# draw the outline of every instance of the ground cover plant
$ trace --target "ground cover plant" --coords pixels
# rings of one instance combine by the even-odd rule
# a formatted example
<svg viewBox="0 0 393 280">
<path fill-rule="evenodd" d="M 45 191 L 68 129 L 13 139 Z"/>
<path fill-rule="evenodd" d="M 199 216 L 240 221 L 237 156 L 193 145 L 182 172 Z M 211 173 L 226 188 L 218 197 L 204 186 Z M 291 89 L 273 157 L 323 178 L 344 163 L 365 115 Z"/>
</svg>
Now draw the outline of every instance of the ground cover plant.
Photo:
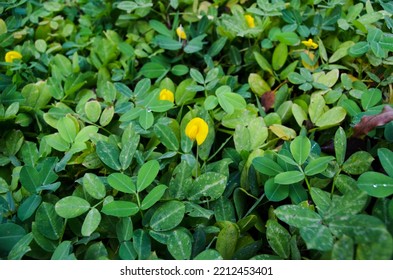
<svg viewBox="0 0 393 280">
<path fill-rule="evenodd" d="M 393 19 L 393 3 L 387 0 L 349 1 L 332 0 L 322 1 L 172 0 L 168 1 L 8 0 L 0 3 L 0 259 L 377 259 L 391 259 L 393 255 L 393 86 Z"/>
</svg>

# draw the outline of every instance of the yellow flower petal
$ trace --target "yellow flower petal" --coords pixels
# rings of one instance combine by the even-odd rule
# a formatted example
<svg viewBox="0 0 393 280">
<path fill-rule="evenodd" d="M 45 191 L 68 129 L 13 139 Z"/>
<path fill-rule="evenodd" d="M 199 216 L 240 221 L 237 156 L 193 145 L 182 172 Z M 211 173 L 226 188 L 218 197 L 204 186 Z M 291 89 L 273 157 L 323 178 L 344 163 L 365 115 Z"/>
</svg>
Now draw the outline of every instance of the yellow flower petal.
<svg viewBox="0 0 393 280">
<path fill-rule="evenodd" d="M 169 90 L 164 88 L 164 89 L 161 90 L 159 95 L 159 99 L 162 100 L 167 100 L 171 102 L 174 102 L 174 96 L 173 92 Z"/>
<path fill-rule="evenodd" d="M 5 57 L 5 61 L 8 63 L 12 63 L 14 59 L 21 59 L 22 57 L 22 56 L 19 52 L 15 51 L 10 51 L 6 53 Z"/>
<path fill-rule="evenodd" d="M 249 28 L 254 28 L 255 26 L 255 22 L 254 18 L 250 15 L 245 15 L 244 17 Z"/>
<path fill-rule="evenodd" d="M 198 145 L 201 145 L 206 140 L 208 133 L 209 127 L 208 129 L 208 124 L 202 119 L 198 117 L 197 118 L 193 118 L 187 125 L 185 131 L 186 136 L 189 137 L 192 141 L 196 140 Z"/>
<path fill-rule="evenodd" d="M 316 43 L 310 38 L 311 39 L 309 39 L 306 41 L 302 41 L 302 45 L 303 43 L 307 48 L 311 48 L 314 49 L 318 48 L 318 44 Z"/>
<path fill-rule="evenodd" d="M 177 35 L 180 39 L 185 40 L 187 39 L 187 37 L 183 27 L 182 26 L 181 24 L 176 30 Z"/>
</svg>

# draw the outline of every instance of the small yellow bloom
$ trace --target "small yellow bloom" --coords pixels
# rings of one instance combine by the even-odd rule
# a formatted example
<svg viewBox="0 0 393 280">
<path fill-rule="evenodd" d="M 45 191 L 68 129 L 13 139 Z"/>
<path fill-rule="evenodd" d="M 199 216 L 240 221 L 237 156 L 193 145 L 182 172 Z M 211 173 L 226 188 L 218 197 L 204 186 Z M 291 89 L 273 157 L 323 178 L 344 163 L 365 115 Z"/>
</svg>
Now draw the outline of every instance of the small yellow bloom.
<svg viewBox="0 0 393 280">
<path fill-rule="evenodd" d="M 185 131 L 186 136 L 190 138 L 192 141 L 196 140 L 198 145 L 200 145 L 205 141 L 208 134 L 208 125 L 202 118 L 196 117 L 198 118 L 193 118 L 187 125 Z"/>
<path fill-rule="evenodd" d="M 15 51 L 10 51 L 6 53 L 5 57 L 5 61 L 8 63 L 12 63 L 14 59 L 21 59 L 22 57 L 22 56 L 19 52 Z"/>
<path fill-rule="evenodd" d="M 186 34 L 183 27 L 182 26 L 181 24 L 176 30 L 177 36 L 180 38 L 178 39 L 186 40 L 187 38 Z"/>
<path fill-rule="evenodd" d="M 307 40 L 309 41 L 302 41 L 302 45 L 303 44 L 308 48 L 316 49 L 318 48 L 318 44 L 316 43 L 310 38 L 310 39 Z"/>
<path fill-rule="evenodd" d="M 255 26 L 255 22 L 254 18 L 250 15 L 245 15 L 244 17 L 249 28 L 254 28 Z"/>
<path fill-rule="evenodd" d="M 159 99 L 162 100 L 167 100 L 171 102 L 174 102 L 174 95 L 172 91 L 164 88 L 164 89 L 161 90 L 159 95 Z"/>
</svg>

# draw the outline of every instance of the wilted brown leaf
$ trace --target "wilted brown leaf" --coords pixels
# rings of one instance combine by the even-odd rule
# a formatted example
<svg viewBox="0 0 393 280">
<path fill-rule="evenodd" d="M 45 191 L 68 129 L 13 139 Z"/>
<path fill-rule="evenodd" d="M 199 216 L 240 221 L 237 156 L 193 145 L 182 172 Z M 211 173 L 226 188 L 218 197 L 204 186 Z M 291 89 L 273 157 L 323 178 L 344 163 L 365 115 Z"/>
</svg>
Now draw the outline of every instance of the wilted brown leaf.
<svg viewBox="0 0 393 280">
<path fill-rule="evenodd" d="M 261 97 L 261 103 L 264 108 L 265 112 L 267 112 L 271 109 L 274 104 L 275 100 L 275 92 L 273 91 L 266 91 Z"/>
<path fill-rule="evenodd" d="M 393 109 L 389 106 L 384 106 L 384 107 L 381 113 L 375 115 L 369 116 L 363 116 L 360 122 L 354 126 L 354 132 L 353 137 L 355 137 L 359 138 L 363 136 L 368 134 L 370 131 L 379 126 L 385 125 L 387 123 L 393 120 Z"/>
</svg>

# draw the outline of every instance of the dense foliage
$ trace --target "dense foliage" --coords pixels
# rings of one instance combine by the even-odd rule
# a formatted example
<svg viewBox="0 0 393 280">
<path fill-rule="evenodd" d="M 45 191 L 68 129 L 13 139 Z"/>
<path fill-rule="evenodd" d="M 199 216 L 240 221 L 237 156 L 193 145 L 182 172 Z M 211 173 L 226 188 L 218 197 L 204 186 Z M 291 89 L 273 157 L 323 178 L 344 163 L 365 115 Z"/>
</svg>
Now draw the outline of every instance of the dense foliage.
<svg viewBox="0 0 393 280">
<path fill-rule="evenodd" d="M 390 0 L 354 1 L 328 0 L 324 1 L 170 0 L 103 1 L 99 0 L 7 0 L 0 3 L 0 259 L 391 259 L 393 255 L 393 66 L 393 4 Z"/>
</svg>

